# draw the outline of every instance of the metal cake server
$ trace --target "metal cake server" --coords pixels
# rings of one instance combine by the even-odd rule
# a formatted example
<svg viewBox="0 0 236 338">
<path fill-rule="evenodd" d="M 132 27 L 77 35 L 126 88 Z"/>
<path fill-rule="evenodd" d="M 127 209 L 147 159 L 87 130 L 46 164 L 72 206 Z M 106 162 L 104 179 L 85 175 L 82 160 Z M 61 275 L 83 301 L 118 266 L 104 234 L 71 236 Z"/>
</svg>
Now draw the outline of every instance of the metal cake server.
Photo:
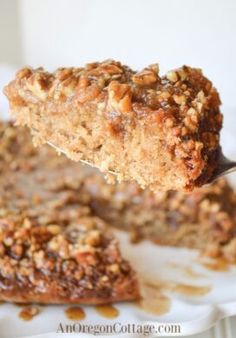
<svg viewBox="0 0 236 338">
<path fill-rule="evenodd" d="M 233 161 L 225 157 L 223 153 L 221 148 L 220 147 L 219 156 L 219 162 L 217 167 L 213 173 L 213 174 L 210 181 L 207 183 L 211 183 L 220 177 L 224 176 L 235 171 L 236 171 L 236 161 Z M 66 152 L 53 144 L 51 142 L 47 142 L 47 144 L 56 149 L 57 151 L 66 155 Z M 92 167 L 97 168 L 96 166 L 85 160 L 80 160 L 80 162 L 81 162 Z M 117 173 L 111 170 L 107 171 L 113 175 L 117 175 Z"/>
<path fill-rule="evenodd" d="M 66 152 L 53 144 L 51 142 L 47 141 L 46 143 L 50 146 L 54 148 L 57 152 L 62 153 L 67 156 Z M 95 168 L 99 169 L 99 168 L 89 162 L 85 160 L 80 159 L 79 161 L 82 163 L 92 167 Z M 111 170 L 108 171 L 108 172 L 113 175 L 117 176 L 119 174 Z"/>
<path fill-rule="evenodd" d="M 209 183 L 214 181 L 220 177 L 224 176 L 235 171 L 236 171 L 236 161 L 233 161 L 225 157 L 223 153 L 221 148 L 220 147 L 219 156 L 219 162 L 217 167 L 213 173 L 211 180 Z"/>
</svg>

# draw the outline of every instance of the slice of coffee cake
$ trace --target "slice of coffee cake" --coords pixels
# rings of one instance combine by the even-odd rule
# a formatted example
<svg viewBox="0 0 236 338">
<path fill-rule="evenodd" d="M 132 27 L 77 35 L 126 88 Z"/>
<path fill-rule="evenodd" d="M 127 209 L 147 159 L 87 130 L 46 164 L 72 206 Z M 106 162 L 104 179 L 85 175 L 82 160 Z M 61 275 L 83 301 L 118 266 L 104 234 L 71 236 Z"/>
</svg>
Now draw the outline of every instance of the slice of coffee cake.
<svg viewBox="0 0 236 338">
<path fill-rule="evenodd" d="M 49 142 L 58 147 L 75 161 L 85 160 L 105 172 L 111 171 L 116 173 L 118 181 L 136 180 L 142 187 L 148 187 L 153 191 L 168 190 L 191 190 L 208 182 L 217 166 L 219 149 L 219 133 L 222 122 L 222 116 L 219 109 L 220 101 L 217 91 L 209 80 L 203 76 L 201 71 L 187 66 L 169 72 L 163 77 L 159 76 L 158 65 L 152 65 L 139 72 L 134 71 L 118 62 L 110 60 L 89 64 L 83 68 L 62 68 L 50 74 L 41 68 L 33 70 L 28 68 L 20 70 L 15 79 L 4 89 L 9 100 L 12 114 L 19 125 L 27 125 L 31 128 L 36 143 Z"/>
<path fill-rule="evenodd" d="M 57 156 L 47 147 L 43 147 L 38 153 L 31 144 L 29 133 L 22 129 L 17 129 L 10 124 L 0 123 L 0 300 L 19 302 L 61 303 L 76 303 L 95 304 L 136 299 L 139 295 L 138 285 L 135 274 L 127 261 L 122 258 L 117 241 L 108 229 L 104 221 L 98 217 L 92 215 L 90 209 L 86 204 L 86 197 L 78 194 L 84 175 L 78 175 L 77 164 L 71 163 L 64 157 Z"/>
</svg>

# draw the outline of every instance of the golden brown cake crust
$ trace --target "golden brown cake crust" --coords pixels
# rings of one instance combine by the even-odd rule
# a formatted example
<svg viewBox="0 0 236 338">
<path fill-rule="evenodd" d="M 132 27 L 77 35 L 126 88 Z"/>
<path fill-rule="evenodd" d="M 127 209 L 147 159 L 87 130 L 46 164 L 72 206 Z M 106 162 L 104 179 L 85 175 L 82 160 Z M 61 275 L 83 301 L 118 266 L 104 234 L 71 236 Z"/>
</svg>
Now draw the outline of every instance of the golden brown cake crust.
<svg viewBox="0 0 236 338">
<path fill-rule="evenodd" d="M 77 173 L 76 164 L 72 163 L 68 166 L 68 160 L 64 157 L 57 156 L 47 147 L 43 147 L 39 152 L 31 145 L 29 133 L 21 128 L 17 129 L 10 124 L 0 123 L 0 300 L 19 302 L 61 303 L 79 303 L 94 304 L 136 299 L 139 295 L 138 285 L 135 273 L 120 252 L 117 241 L 110 232 L 102 219 L 92 215 L 89 206 L 86 206 L 86 196 L 80 196 L 77 191 L 83 181 L 84 176 Z"/>
<path fill-rule="evenodd" d="M 84 159 L 90 161 L 104 171 L 113 170 L 118 173 L 118 180 L 135 180 L 143 187 L 149 187 L 153 190 L 167 190 L 171 189 L 190 190 L 207 182 L 216 168 L 219 148 L 219 133 L 222 123 L 222 116 L 219 110 L 220 100 L 217 92 L 210 81 L 203 76 L 201 70 L 186 66 L 169 72 L 160 78 L 158 65 L 151 65 L 140 72 L 136 72 L 116 61 L 109 60 L 105 62 L 88 64 L 85 68 L 61 68 L 51 74 L 41 68 L 33 70 L 29 68 L 25 68 L 18 72 L 16 78 L 4 90 L 10 102 L 11 110 L 18 124 L 25 124 L 39 132 L 36 136 L 38 142 L 50 141 L 66 151 L 67 155 L 75 160 Z"/>
</svg>

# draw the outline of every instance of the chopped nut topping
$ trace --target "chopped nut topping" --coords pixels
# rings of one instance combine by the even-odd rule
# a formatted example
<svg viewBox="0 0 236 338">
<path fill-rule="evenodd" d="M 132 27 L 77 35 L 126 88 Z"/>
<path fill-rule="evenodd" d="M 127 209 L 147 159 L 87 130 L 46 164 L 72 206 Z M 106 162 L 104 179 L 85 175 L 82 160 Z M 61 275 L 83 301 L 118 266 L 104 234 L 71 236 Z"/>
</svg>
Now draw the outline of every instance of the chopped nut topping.
<svg viewBox="0 0 236 338">
<path fill-rule="evenodd" d="M 184 104 L 186 100 L 186 97 L 183 95 L 177 96 L 179 95 L 173 95 L 173 98 L 175 102 L 179 105 Z"/>
<path fill-rule="evenodd" d="M 109 105 L 111 110 L 113 109 L 119 112 L 119 111 L 123 113 L 128 112 L 132 109 L 131 102 L 131 95 L 132 95 L 129 87 L 125 84 L 119 84 L 118 82 L 114 81 L 112 82 L 111 82 L 108 89 Z"/>
<path fill-rule="evenodd" d="M 176 72 L 174 71 L 169 71 L 166 76 L 168 80 L 174 83 L 178 81 L 178 77 Z"/>
<path fill-rule="evenodd" d="M 47 96 L 46 83 L 45 81 L 46 79 L 43 73 L 36 73 L 30 77 L 31 81 L 28 82 L 26 86 L 29 91 L 34 95 L 34 97 L 43 101 L 45 100 Z M 25 71 L 26 73 L 26 70 Z"/>
<path fill-rule="evenodd" d="M 158 68 L 156 69 L 152 67 L 152 68 L 149 67 L 140 72 L 133 75 L 132 79 L 135 84 L 143 86 L 149 86 L 155 83 L 159 80 L 158 73 Z"/>
</svg>

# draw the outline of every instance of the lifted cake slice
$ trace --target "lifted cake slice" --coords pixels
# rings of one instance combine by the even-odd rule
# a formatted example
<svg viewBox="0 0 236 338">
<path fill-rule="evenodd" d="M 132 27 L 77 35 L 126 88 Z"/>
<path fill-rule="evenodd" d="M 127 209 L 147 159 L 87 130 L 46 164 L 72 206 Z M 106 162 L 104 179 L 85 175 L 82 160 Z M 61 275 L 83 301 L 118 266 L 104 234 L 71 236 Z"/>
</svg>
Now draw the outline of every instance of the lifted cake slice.
<svg viewBox="0 0 236 338">
<path fill-rule="evenodd" d="M 120 252 L 118 242 L 107 228 L 106 223 L 98 217 L 92 216 L 89 207 L 80 205 L 83 197 L 78 196 L 77 189 L 81 181 L 75 167 L 73 172 L 77 174 L 77 179 L 73 178 L 66 158 L 55 156 L 49 147 L 43 147 L 39 153 L 32 147 L 29 134 L 22 129 L 18 130 L 10 125 L 0 123 L 0 271 L 0 300 L 19 302 L 99 304 L 135 299 L 139 297 L 138 284 L 135 273 Z"/>
<path fill-rule="evenodd" d="M 157 65 L 152 65 L 139 72 L 135 72 L 119 62 L 109 60 L 105 62 L 88 64 L 83 68 L 61 68 L 50 74 L 41 68 L 33 70 L 28 67 L 19 71 L 15 79 L 4 89 L 9 100 L 12 114 L 19 125 L 28 125 L 31 129 L 36 143 L 48 142 L 61 149 L 70 158 L 76 161 L 83 160 L 97 167 L 104 172 L 115 172 L 118 180 L 135 180 L 143 187 L 148 187 L 155 191 L 162 190 L 190 190 L 209 181 L 217 165 L 219 149 L 219 133 L 222 123 L 222 116 L 219 109 L 220 101 L 218 94 L 210 81 L 203 76 L 201 70 L 184 66 L 168 73 L 160 78 Z"/>
</svg>

